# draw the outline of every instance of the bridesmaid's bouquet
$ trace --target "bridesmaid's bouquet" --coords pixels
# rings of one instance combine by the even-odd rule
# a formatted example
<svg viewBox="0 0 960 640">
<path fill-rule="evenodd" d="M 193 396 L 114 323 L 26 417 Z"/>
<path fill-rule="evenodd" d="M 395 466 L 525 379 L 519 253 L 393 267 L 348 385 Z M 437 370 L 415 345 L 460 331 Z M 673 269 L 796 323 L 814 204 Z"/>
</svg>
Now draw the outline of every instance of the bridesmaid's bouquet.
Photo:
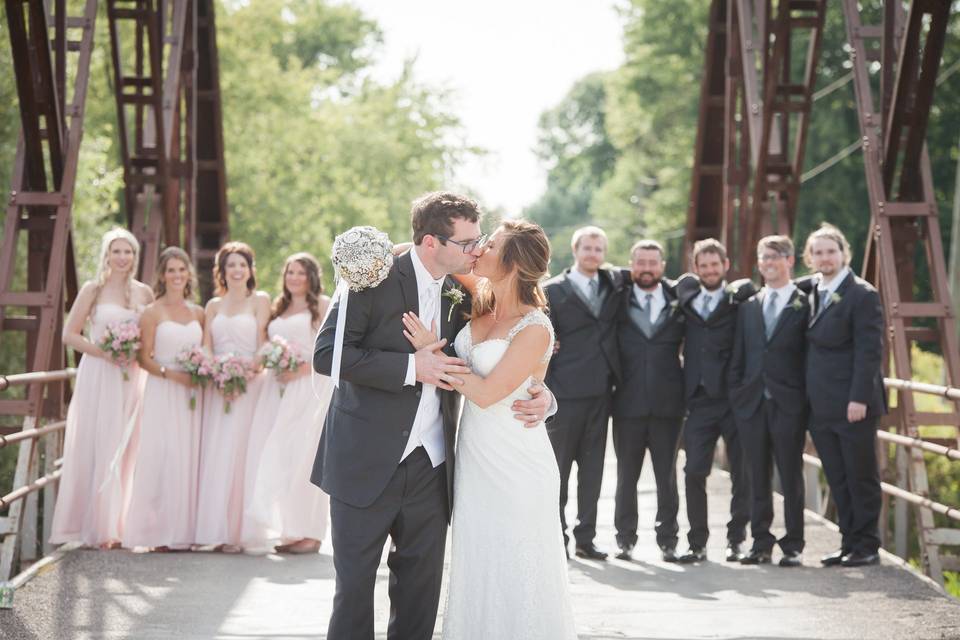
<svg viewBox="0 0 960 640">
<path fill-rule="evenodd" d="M 97 346 L 109 355 L 112 361 L 120 367 L 125 381 L 130 380 L 128 370 L 129 366 L 136 361 L 137 354 L 141 347 L 141 335 L 138 323 L 133 320 L 110 322 Z"/>
<path fill-rule="evenodd" d="M 225 354 L 214 358 L 213 374 L 212 379 L 217 389 L 224 398 L 224 413 L 230 413 L 231 402 L 247 391 L 247 383 L 254 375 L 253 362 L 249 359 L 233 354 Z"/>
<path fill-rule="evenodd" d="M 273 369 L 276 377 L 282 373 L 295 371 L 305 362 L 287 340 L 278 335 L 272 337 L 260 350 L 261 363 L 264 368 Z M 280 383 L 280 396 L 282 397 L 285 391 L 285 385 Z"/>
<path fill-rule="evenodd" d="M 214 371 L 214 364 L 209 355 L 204 351 L 200 345 L 185 347 L 177 356 L 176 362 L 184 371 L 190 375 L 192 383 L 203 388 L 213 377 Z M 196 409 L 196 391 L 192 388 L 189 406 L 192 411 Z"/>
</svg>

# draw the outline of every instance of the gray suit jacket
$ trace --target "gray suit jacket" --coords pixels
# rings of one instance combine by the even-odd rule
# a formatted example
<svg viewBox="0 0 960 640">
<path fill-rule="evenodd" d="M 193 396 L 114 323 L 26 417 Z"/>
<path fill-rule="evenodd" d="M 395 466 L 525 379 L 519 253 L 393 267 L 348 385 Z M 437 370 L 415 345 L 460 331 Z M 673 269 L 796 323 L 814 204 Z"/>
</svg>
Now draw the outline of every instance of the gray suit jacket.
<svg viewBox="0 0 960 640">
<path fill-rule="evenodd" d="M 388 277 L 378 287 L 350 293 L 341 362 L 340 385 L 333 393 L 310 480 L 330 495 L 355 507 L 368 507 L 380 496 L 396 469 L 407 443 L 418 407 L 423 385 L 404 386 L 409 354 L 415 351 L 403 335 L 401 317 L 405 311 L 419 312 L 417 281 L 411 257 L 408 252 L 396 259 Z M 441 396 L 445 441 L 448 506 L 452 504 L 452 490 L 455 434 L 461 396 L 455 392 L 437 391 Z M 316 339 L 313 366 L 318 373 L 330 375 L 339 305 L 335 304 Z M 465 301 L 454 309 L 449 322 L 451 300 L 441 297 L 440 335 L 448 340 L 448 350 L 452 351 L 452 341 L 469 317 L 469 297 L 464 290 Z M 448 277 L 443 287 L 444 292 L 457 285 Z"/>
</svg>

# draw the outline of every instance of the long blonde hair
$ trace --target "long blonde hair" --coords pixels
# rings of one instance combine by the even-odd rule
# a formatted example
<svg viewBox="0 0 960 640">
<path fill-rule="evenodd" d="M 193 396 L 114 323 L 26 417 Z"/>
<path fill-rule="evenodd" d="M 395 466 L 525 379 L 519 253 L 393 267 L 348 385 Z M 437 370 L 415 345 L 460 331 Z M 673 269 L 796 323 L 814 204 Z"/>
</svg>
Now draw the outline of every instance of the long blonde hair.
<svg viewBox="0 0 960 640">
<path fill-rule="evenodd" d="M 127 275 L 124 285 L 124 294 L 125 306 L 130 307 L 132 300 L 134 275 L 139 267 L 140 244 L 134 235 L 125 228 L 116 227 L 103 234 L 101 242 L 100 258 L 94 280 L 96 287 L 96 293 L 97 297 L 111 275 L 111 270 L 109 264 L 110 250 L 114 241 L 121 240 L 126 242 L 132 247 L 134 256 L 131 267 Z"/>
<path fill-rule="evenodd" d="M 539 225 L 522 220 L 505 220 L 495 233 L 502 242 L 499 252 L 500 268 L 504 275 L 516 268 L 518 300 L 523 304 L 543 310 L 547 307 L 546 297 L 540 284 L 541 279 L 547 274 L 550 260 L 550 244 L 544 231 Z M 493 311 L 496 301 L 491 283 L 486 279 L 480 279 L 473 301 L 472 317 L 478 317 Z"/>
</svg>

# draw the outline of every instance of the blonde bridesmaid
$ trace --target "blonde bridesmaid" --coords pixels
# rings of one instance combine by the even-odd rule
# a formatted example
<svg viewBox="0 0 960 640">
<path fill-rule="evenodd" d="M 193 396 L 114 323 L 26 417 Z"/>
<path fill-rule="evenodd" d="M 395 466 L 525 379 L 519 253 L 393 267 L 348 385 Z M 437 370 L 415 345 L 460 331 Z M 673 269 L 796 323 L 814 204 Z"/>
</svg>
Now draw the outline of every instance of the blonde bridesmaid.
<svg viewBox="0 0 960 640">
<path fill-rule="evenodd" d="M 258 375 L 247 383 L 246 393 L 231 401 L 229 411 L 224 398 L 212 389 L 206 390 L 201 454 L 196 543 L 202 546 L 213 545 L 215 550 L 233 553 L 240 552 L 243 506 L 244 470 L 254 411 L 263 375 Z M 256 290 L 255 257 L 252 248 L 241 242 L 230 242 L 223 246 L 216 255 L 213 275 L 217 296 L 207 303 L 205 314 L 204 346 L 218 356 L 231 354 L 255 361 L 256 353 L 265 340 L 267 323 L 270 315 L 270 297 L 264 292 Z"/>
<path fill-rule="evenodd" d="M 196 284 L 194 268 L 187 254 L 179 247 L 169 247 L 160 254 L 155 286 L 157 300 L 146 308 L 140 322 L 143 344 L 140 356 L 141 367 L 148 373 L 140 415 L 140 433 L 138 445 L 132 454 L 134 459 L 133 481 L 123 539 L 125 548 L 144 547 L 159 551 L 188 549 L 194 541 L 201 406 L 191 407 L 191 399 L 197 391 L 190 377 L 177 362 L 179 353 L 202 342 L 204 316 L 202 308 L 192 302 Z"/>
<path fill-rule="evenodd" d="M 328 496 L 309 481 L 316 447 L 332 391 L 329 378 L 320 376 L 317 386 L 318 399 L 311 385 L 311 365 L 313 341 L 330 301 L 322 292 L 320 265 L 308 252 L 289 256 L 284 266 L 281 295 L 275 300 L 268 329 L 269 337 L 280 336 L 288 342 L 303 362 L 297 370 L 276 375 L 272 371 L 267 373 L 254 418 L 255 429 L 266 433 L 262 451 L 252 446 L 248 450 L 245 494 L 244 545 L 248 548 L 269 549 L 275 546 L 277 551 L 295 553 L 317 553 L 326 532 L 328 515 Z"/>
<path fill-rule="evenodd" d="M 124 501 L 129 487 L 129 470 L 116 455 L 123 443 L 123 434 L 134 417 L 139 401 L 141 376 L 135 362 L 127 366 L 126 374 L 98 344 L 110 323 L 126 321 L 137 322 L 142 309 L 153 300 L 153 293 L 148 286 L 134 279 L 139 260 L 139 242 L 125 229 L 115 228 L 102 237 L 100 257 L 95 278 L 83 285 L 68 316 L 63 333 L 63 344 L 82 354 L 67 418 L 61 481 L 52 526 L 51 543 L 81 542 L 87 545 L 114 549 L 121 539 Z"/>
</svg>

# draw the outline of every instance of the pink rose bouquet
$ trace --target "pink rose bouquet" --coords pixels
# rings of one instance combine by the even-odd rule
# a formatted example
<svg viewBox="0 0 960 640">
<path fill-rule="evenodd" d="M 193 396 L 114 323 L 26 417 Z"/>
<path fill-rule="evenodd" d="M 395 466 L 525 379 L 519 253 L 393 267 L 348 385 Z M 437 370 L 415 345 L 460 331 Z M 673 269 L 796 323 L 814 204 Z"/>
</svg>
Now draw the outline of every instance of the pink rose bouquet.
<svg viewBox="0 0 960 640">
<path fill-rule="evenodd" d="M 277 377 L 282 373 L 295 371 L 305 362 L 287 340 L 278 335 L 272 337 L 261 349 L 259 353 L 262 367 L 272 369 Z M 285 391 L 285 385 L 280 384 L 280 396 L 282 397 Z"/>
<path fill-rule="evenodd" d="M 229 414 L 232 401 L 247 391 L 247 383 L 254 375 L 253 362 L 249 359 L 233 354 L 225 354 L 214 358 L 213 375 L 212 379 L 217 389 L 224 398 L 224 412 Z"/>
<path fill-rule="evenodd" d="M 137 354 L 141 347 L 141 335 L 138 323 L 134 319 L 109 323 L 106 330 L 97 345 L 110 356 L 111 360 L 121 368 L 124 380 L 129 380 L 128 367 L 136 361 Z"/>
<path fill-rule="evenodd" d="M 194 345 L 183 349 L 178 355 L 176 359 L 177 364 L 187 373 L 191 376 L 191 380 L 195 385 L 203 387 L 213 378 L 214 370 L 214 362 L 206 351 L 199 345 Z M 190 409 L 195 411 L 196 405 L 196 390 L 191 390 Z"/>
</svg>

